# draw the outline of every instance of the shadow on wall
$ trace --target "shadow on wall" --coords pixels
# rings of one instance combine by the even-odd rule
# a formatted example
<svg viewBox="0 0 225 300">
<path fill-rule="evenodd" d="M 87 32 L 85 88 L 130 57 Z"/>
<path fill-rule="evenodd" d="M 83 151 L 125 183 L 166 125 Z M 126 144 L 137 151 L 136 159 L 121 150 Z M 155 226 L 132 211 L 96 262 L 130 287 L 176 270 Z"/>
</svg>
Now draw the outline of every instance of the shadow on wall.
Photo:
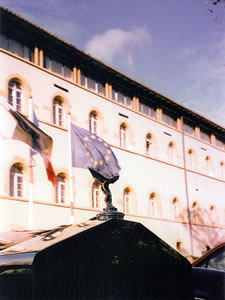
<svg viewBox="0 0 225 300">
<path fill-rule="evenodd" d="M 192 229 L 192 237 L 194 254 L 197 251 L 203 254 L 207 251 L 214 247 L 225 240 L 224 235 L 225 237 L 225 229 L 222 229 L 217 227 L 216 216 L 211 216 L 209 211 L 206 209 L 198 209 L 195 215 L 193 215 L 193 211 L 191 211 Z M 186 230 L 190 231 L 189 230 L 189 226 L 185 225 Z"/>
</svg>

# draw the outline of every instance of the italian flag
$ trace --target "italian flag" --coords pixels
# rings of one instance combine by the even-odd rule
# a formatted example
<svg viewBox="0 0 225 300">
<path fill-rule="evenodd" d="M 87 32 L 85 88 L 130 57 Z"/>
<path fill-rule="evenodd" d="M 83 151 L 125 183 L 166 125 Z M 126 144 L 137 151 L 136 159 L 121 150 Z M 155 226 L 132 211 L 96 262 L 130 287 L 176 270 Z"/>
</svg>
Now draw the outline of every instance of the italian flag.
<svg viewBox="0 0 225 300">
<path fill-rule="evenodd" d="M 56 176 L 53 169 L 50 159 L 52 150 L 53 143 L 52 138 L 45 133 L 37 126 L 20 113 L 16 111 L 7 103 L 4 100 L 0 99 L 0 139 L 15 139 L 25 143 L 40 154 L 43 158 L 47 173 L 48 178 L 55 186 L 56 182 Z"/>
</svg>

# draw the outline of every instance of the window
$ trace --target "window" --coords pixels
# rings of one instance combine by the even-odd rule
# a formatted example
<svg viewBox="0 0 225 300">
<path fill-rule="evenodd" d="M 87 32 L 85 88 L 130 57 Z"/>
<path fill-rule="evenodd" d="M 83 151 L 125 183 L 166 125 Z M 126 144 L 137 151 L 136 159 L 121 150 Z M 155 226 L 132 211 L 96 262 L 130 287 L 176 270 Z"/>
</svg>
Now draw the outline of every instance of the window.
<svg viewBox="0 0 225 300">
<path fill-rule="evenodd" d="M 130 107 L 132 106 L 132 102 L 131 95 L 129 95 L 125 92 L 121 90 L 118 90 L 112 89 L 112 99 L 121 104 L 126 106 Z"/>
<path fill-rule="evenodd" d="M 59 126 L 63 126 L 64 120 L 64 115 L 63 102 L 60 98 L 56 97 L 53 101 L 53 123 Z"/>
<path fill-rule="evenodd" d="M 211 205 L 209 209 L 209 219 L 213 224 L 215 221 L 215 209 L 213 205 Z"/>
<path fill-rule="evenodd" d="M 27 60 L 32 61 L 33 59 L 33 50 L 32 50 L 28 47 L 12 39 L 8 39 L 8 50 L 13 53 L 21 57 L 26 59 Z"/>
<path fill-rule="evenodd" d="M 13 197 L 23 197 L 23 167 L 19 164 L 15 164 L 11 167 L 10 172 L 10 196 Z"/>
<path fill-rule="evenodd" d="M 218 249 L 217 251 L 212 254 L 211 255 L 208 259 L 208 263 L 206 267 L 209 268 L 223 271 L 224 273 L 225 267 L 225 247 Z"/>
<path fill-rule="evenodd" d="M 175 221 L 178 217 L 178 202 L 176 197 L 175 197 L 172 202 L 172 216 L 174 220 L 175 218 Z"/>
<path fill-rule="evenodd" d="M 102 83 L 98 82 L 96 82 L 96 92 L 99 94 L 104 95 L 104 85 Z"/>
<path fill-rule="evenodd" d="M 189 149 L 187 155 L 187 168 L 191 170 L 193 169 L 193 150 L 191 149 Z"/>
<path fill-rule="evenodd" d="M 4 35 L 0 33 L 0 48 L 2 48 L 6 50 L 8 50 L 8 38 Z"/>
<path fill-rule="evenodd" d="M 33 61 L 33 50 L 29 47 L 26 45 L 21 44 L 21 43 L 16 41 L 13 39 L 9 38 L 5 35 L 0 34 L 0 47 L 17 55 L 27 60 L 32 61 Z"/>
<path fill-rule="evenodd" d="M 63 67 L 63 76 L 68 79 L 71 80 L 72 80 L 73 68 L 65 65 Z"/>
<path fill-rule="evenodd" d="M 97 117 L 97 113 L 94 111 L 92 111 L 89 115 L 89 131 L 92 133 L 97 135 L 98 128 L 97 124 L 98 122 Z"/>
<path fill-rule="evenodd" d="M 224 150 L 224 140 L 220 137 L 216 136 L 216 147 L 220 148 L 220 149 Z"/>
<path fill-rule="evenodd" d="M 92 78 L 91 77 L 84 74 L 81 74 L 81 85 L 88 89 L 92 90 L 97 93 L 103 95 L 104 95 L 104 85 L 103 83 L 96 80 Z"/>
<path fill-rule="evenodd" d="M 223 246 L 210 254 L 204 258 L 201 262 L 199 262 L 197 266 L 200 267 L 206 268 L 210 268 L 223 271 L 225 270 L 225 247 Z M 210 250 L 210 247 L 206 245 L 207 251 Z"/>
<path fill-rule="evenodd" d="M 65 174 L 61 173 L 57 175 L 57 179 L 56 192 L 56 203 L 65 203 L 66 199 L 65 196 L 66 198 L 66 187 L 65 178 L 66 178 Z"/>
<path fill-rule="evenodd" d="M 72 80 L 72 75 L 73 69 L 70 63 L 64 63 L 62 58 L 60 62 L 60 57 L 57 61 L 57 59 L 53 59 L 45 55 L 44 56 L 43 65 L 45 69 L 47 69 L 64 77 L 70 80 Z"/>
<path fill-rule="evenodd" d="M 139 105 L 139 112 L 152 118 L 156 118 L 156 109 L 154 105 L 149 102 L 145 100 L 140 100 Z"/>
<path fill-rule="evenodd" d="M 95 182 L 94 182 L 92 186 L 92 208 L 100 208 L 101 198 L 101 189 L 100 185 Z"/>
<path fill-rule="evenodd" d="M 121 123 L 120 130 L 120 147 L 126 149 L 127 147 L 127 127 L 125 123 L 123 123 L 122 125 Z"/>
<path fill-rule="evenodd" d="M 186 119 L 184 119 L 183 124 L 183 129 L 184 133 L 185 133 L 189 135 L 194 136 L 195 134 L 195 127 L 194 123 L 193 123 L 190 121 Z"/>
<path fill-rule="evenodd" d="M 211 176 L 214 175 L 212 173 L 211 164 L 210 157 L 207 155 L 205 158 L 205 165 L 206 173 Z"/>
<path fill-rule="evenodd" d="M 192 220 L 193 223 L 197 223 L 198 219 L 198 207 L 196 202 L 194 202 L 192 206 L 191 214 Z"/>
<path fill-rule="evenodd" d="M 32 51 L 29 47 L 25 46 L 24 47 L 24 54 L 23 58 L 32 62 L 33 60 L 34 53 L 33 50 Z"/>
<path fill-rule="evenodd" d="M 152 192 L 149 198 L 149 216 L 152 217 L 156 217 L 157 213 L 156 212 L 156 199 L 154 191 L 153 194 Z"/>
<path fill-rule="evenodd" d="M 201 128 L 200 129 L 200 139 L 208 143 L 210 143 L 210 135 L 209 131 L 205 130 L 207 129 Z"/>
<path fill-rule="evenodd" d="M 222 179 L 224 179 L 225 171 L 225 166 L 223 161 L 221 161 L 220 164 L 220 175 Z"/>
<path fill-rule="evenodd" d="M 150 147 L 152 143 L 151 142 L 152 136 L 149 132 L 146 137 L 146 155 L 148 155 L 149 157 L 150 153 Z"/>
<path fill-rule="evenodd" d="M 176 248 L 178 252 L 182 251 L 183 249 L 183 243 L 181 241 L 177 241 L 179 242 L 176 242 Z"/>
<path fill-rule="evenodd" d="M 172 142 L 171 141 L 168 145 L 168 160 L 170 163 L 174 163 L 174 143 Z"/>
<path fill-rule="evenodd" d="M 209 217 L 210 223 L 215 224 L 216 222 L 216 210 L 214 206 L 215 205 L 211 205 L 209 211 Z"/>
<path fill-rule="evenodd" d="M 16 41 L 11 39 L 9 39 L 9 51 L 21 57 L 23 57 L 23 45 Z"/>
<path fill-rule="evenodd" d="M 20 113 L 22 110 L 22 91 L 21 84 L 16 80 L 10 80 L 8 84 L 8 100 L 9 104 L 13 106 L 15 110 L 19 111 Z"/>
<path fill-rule="evenodd" d="M 167 124 L 171 126 L 176 128 L 177 126 L 177 116 L 173 113 L 172 112 L 165 109 L 163 109 L 162 117 L 162 121 Z"/>
<path fill-rule="evenodd" d="M 63 75 L 63 65 L 59 62 L 55 60 L 51 60 L 51 71 L 55 73 L 57 73 L 61 75 Z"/>
<path fill-rule="evenodd" d="M 86 77 L 87 81 L 87 88 L 92 90 L 96 91 L 96 84 L 95 80 L 94 80 L 90 78 Z"/>
<path fill-rule="evenodd" d="M 123 203 L 124 211 L 125 213 L 129 213 L 130 211 L 130 199 L 131 195 L 130 190 L 131 189 L 127 188 L 124 190 L 123 197 Z"/>
</svg>

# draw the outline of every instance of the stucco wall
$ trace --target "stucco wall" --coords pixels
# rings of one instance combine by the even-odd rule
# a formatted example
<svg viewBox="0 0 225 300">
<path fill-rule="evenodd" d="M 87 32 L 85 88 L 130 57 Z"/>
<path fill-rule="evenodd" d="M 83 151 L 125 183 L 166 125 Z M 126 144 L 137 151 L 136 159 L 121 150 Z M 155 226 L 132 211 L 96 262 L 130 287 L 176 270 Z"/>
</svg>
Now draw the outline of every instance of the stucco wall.
<svg viewBox="0 0 225 300">
<path fill-rule="evenodd" d="M 185 136 L 185 154 L 188 161 L 187 153 L 189 149 L 193 149 L 193 158 L 191 167 L 187 163 L 186 181 L 185 176 L 182 137 L 181 132 L 158 121 L 151 119 L 63 79 L 19 58 L 0 52 L 1 71 L 0 82 L 0 97 L 6 101 L 8 96 L 7 91 L 8 81 L 13 78 L 17 78 L 22 82 L 24 98 L 24 113 L 28 116 L 28 98 L 32 97 L 33 106 L 39 121 L 40 128 L 52 137 L 54 141 L 52 156 L 52 163 L 56 174 L 63 172 L 67 177 L 67 186 L 66 203 L 61 205 L 55 204 L 55 189 L 47 179 L 43 161 L 38 154 L 33 157 L 33 173 L 34 177 L 33 194 L 33 228 L 43 228 L 71 223 L 71 213 L 68 181 L 69 171 L 69 161 L 67 113 L 71 113 L 71 120 L 79 126 L 88 129 L 88 115 L 93 110 L 98 112 L 99 135 L 110 144 L 117 157 L 122 168 L 119 181 L 112 185 L 113 201 L 119 210 L 123 211 L 123 192 L 126 187 L 130 188 L 132 197 L 130 211 L 126 218 L 142 222 L 175 248 L 177 241 L 182 241 L 186 254 L 190 253 L 191 249 L 188 208 L 196 201 L 199 206 L 199 225 L 193 225 L 192 231 L 194 254 L 199 255 L 208 244 L 212 245 L 221 240 L 225 229 L 225 203 L 223 197 L 225 190 L 225 184 L 220 165 L 221 161 L 225 161 L 225 152 L 220 150 L 193 137 Z M 0 177 L 0 204 L 1 208 L 0 231 L 16 228 L 23 229 L 27 228 L 29 216 L 29 183 L 30 179 L 29 166 L 29 147 L 21 142 L 14 140 L 0 140 Z M 93 216 L 99 211 L 91 208 L 91 190 L 93 179 L 88 170 L 80 169 L 73 169 L 73 179 L 74 222 L 81 222 Z M 24 166 L 24 196 L 20 199 L 9 198 L 9 168 L 15 162 L 21 162 Z M 52 124 L 52 102 L 55 96 L 63 97 L 65 112 L 65 125 L 63 129 Z M 119 127 L 125 121 L 128 131 L 128 150 L 120 149 Z M 156 196 L 157 206 L 157 214 L 155 219 L 149 217 L 148 207 L 149 195 L 154 192 Z M 150 157 L 145 156 L 145 139 L 148 132 L 152 134 L 152 144 L 150 150 Z M 177 199 L 179 213 L 177 220 L 173 219 L 171 208 L 173 198 Z M 171 141 L 174 145 L 174 157 L 172 163 L 168 157 L 168 145 Z M 212 222 L 208 214 L 211 205 L 215 206 L 216 219 Z M 206 170 L 205 161 L 206 154 L 210 157 L 210 170 Z M 215 239 L 204 240 L 205 235 L 212 237 L 215 232 Z M 67 92 L 55 87 L 54 84 L 63 87 Z M 104 207 L 103 199 L 100 207 Z"/>
</svg>

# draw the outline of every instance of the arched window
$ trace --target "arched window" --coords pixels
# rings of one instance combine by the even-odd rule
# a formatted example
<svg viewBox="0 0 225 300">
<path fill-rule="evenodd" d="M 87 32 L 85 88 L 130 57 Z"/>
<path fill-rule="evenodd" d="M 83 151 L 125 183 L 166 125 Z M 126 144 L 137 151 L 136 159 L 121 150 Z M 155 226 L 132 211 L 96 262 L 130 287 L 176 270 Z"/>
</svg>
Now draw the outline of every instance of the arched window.
<svg viewBox="0 0 225 300">
<path fill-rule="evenodd" d="M 176 248 L 178 252 L 182 252 L 183 248 L 183 243 L 181 241 L 177 241 L 176 244 Z"/>
<path fill-rule="evenodd" d="M 150 147 L 152 143 L 151 141 L 152 137 L 152 136 L 149 132 L 146 137 L 146 155 L 150 155 Z"/>
<path fill-rule="evenodd" d="M 193 150 L 191 149 L 189 149 L 187 155 L 187 168 L 191 170 L 193 169 Z"/>
<path fill-rule="evenodd" d="M 223 161 L 221 161 L 220 164 L 220 175 L 223 180 L 225 177 L 225 166 Z"/>
<path fill-rule="evenodd" d="M 155 193 L 154 192 L 152 193 L 151 194 L 149 198 L 149 213 L 150 217 L 156 217 L 157 215 L 156 199 Z"/>
<path fill-rule="evenodd" d="M 172 216 L 174 220 L 175 218 L 175 221 L 178 217 L 178 202 L 176 197 L 175 197 L 172 202 Z"/>
<path fill-rule="evenodd" d="M 216 222 L 216 210 L 214 206 L 215 205 L 211 205 L 209 211 L 209 219 L 212 224 L 215 224 Z"/>
<path fill-rule="evenodd" d="M 198 206 L 196 202 L 195 201 L 192 205 L 192 212 L 191 210 L 192 221 L 193 223 L 197 223 L 198 221 Z"/>
<path fill-rule="evenodd" d="M 64 125 L 64 113 L 63 102 L 60 98 L 56 97 L 55 99 L 54 97 L 53 104 L 53 122 L 55 125 L 62 126 Z"/>
<path fill-rule="evenodd" d="M 23 197 L 23 167 L 19 164 L 15 164 L 11 167 L 10 172 L 10 196 L 13 197 Z"/>
<path fill-rule="evenodd" d="M 170 163 L 174 163 L 174 143 L 172 142 L 171 141 L 168 145 L 168 160 Z"/>
<path fill-rule="evenodd" d="M 16 80 L 10 80 L 8 84 L 8 103 L 13 106 L 13 108 L 17 111 L 21 112 L 22 110 L 22 91 L 21 84 Z"/>
<path fill-rule="evenodd" d="M 65 174 L 61 173 L 57 175 L 57 179 L 56 192 L 56 203 L 65 203 L 66 201 L 66 184 L 65 180 L 66 178 Z"/>
<path fill-rule="evenodd" d="M 125 123 L 123 123 L 122 125 L 121 123 L 120 130 L 120 147 L 126 149 L 127 147 L 127 127 Z"/>
<path fill-rule="evenodd" d="M 100 208 L 101 198 L 101 189 L 100 185 L 95 182 L 94 182 L 92 186 L 92 208 L 98 208 L 96 209 Z"/>
<path fill-rule="evenodd" d="M 98 127 L 97 113 L 94 111 L 92 111 L 89 115 L 89 131 L 92 133 L 97 135 Z"/>
<path fill-rule="evenodd" d="M 205 163 L 206 171 L 208 175 L 212 175 L 212 173 L 210 169 L 210 157 L 207 155 L 205 158 Z"/>
<path fill-rule="evenodd" d="M 123 197 L 123 203 L 124 211 L 125 213 L 129 213 L 130 211 L 130 205 L 131 197 L 131 193 L 129 188 L 127 188 L 124 190 Z"/>
</svg>

